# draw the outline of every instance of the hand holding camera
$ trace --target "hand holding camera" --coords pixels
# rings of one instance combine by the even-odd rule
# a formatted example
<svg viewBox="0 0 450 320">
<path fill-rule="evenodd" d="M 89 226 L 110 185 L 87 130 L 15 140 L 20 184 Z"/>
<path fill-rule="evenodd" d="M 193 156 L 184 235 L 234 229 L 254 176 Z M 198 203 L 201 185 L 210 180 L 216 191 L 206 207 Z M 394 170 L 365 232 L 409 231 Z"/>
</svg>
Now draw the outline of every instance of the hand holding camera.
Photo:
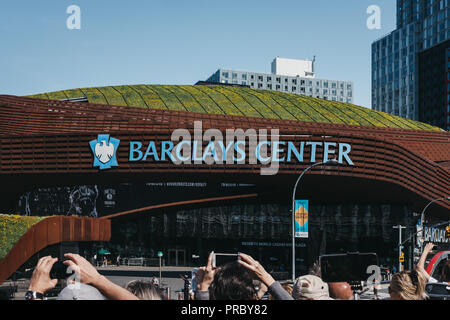
<svg viewBox="0 0 450 320">
<path fill-rule="evenodd" d="M 58 259 L 47 256 L 40 259 L 37 264 L 35 268 L 30 282 L 29 291 L 38 292 L 36 293 L 44 294 L 55 287 L 59 279 L 51 279 L 50 273 L 55 263 Z"/>
</svg>

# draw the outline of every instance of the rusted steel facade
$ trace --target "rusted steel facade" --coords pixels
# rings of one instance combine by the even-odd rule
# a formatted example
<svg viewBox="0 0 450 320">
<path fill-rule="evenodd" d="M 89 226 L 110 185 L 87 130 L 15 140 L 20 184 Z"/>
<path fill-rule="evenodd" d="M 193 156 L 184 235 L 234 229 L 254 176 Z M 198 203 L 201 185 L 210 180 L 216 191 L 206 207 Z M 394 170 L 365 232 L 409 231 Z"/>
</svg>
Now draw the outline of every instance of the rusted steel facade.
<svg viewBox="0 0 450 320">
<path fill-rule="evenodd" d="M 133 182 L 135 178 L 189 174 L 197 176 L 228 175 L 259 176 L 261 164 L 189 164 L 176 165 L 168 161 L 164 162 L 149 161 L 130 163 L 128 157 L 128 147 L 130 141 L 161 141 L 170 140 L 173 130 L 183 128 L 193 132 L 194 121 L 202 120 L 203 131 L 215 127 L 223 132 L 227 129 L 278 129 L 283 141 L 301 142 L 308 135 L 307 141 L 347 143 L 352 145 L 351 156 L 354 166 L 343 165 L 319 167 L 311 171 L 310 175 L 320 175 L 331 178 L 342 177 L 360 178 L 366 181 L 383 182 L 395 185 L 417 196 L 418 207 L 434 199 L 450 195 L 450 133 L 446 132 L 370 127 L 257 118 L 176 111 L 100 105 L 4 96 L 0 96 L 0 178 L 9 184 L 1 186 L 3 192 L 16 195 L 23 191 L 23 185 L 32 183 L 35 188 L 41 185 L 61 185 L 68 182 L 75 176 L 78 182 L 87 179 L 119 179 L 123 182 Z M 92 166 L 93 156 L 88 143 L 101 133 L 108 134 L 121 141 L 117 156 L 119 166 L 101 172 Z M 300 172 L 312 163 L 280 163 L 279 175 L 294 180 Z M 450 216 L 450 201 L 442 201 L 436 204 L 441 212 Z M 310 159 L 309 151 L 305 149 L 304 159 Z M 316 160 L 321 161 L 320 155 Z"/>
<path fill-rule="evenodd" d="M 31 227 L 19 240 L 2 260 L 0 260 L 0 284 L 10 277 L 17 269 L 35 254 L 48 246 L 64 242 L 102 241 L 109 241 L 111 237 L 111 221 L 107 219 L 99 219 L 75 217 L 68 217 L 58 216 L 56 217 L 50 217 L 45 219 Z"/>
</svg>

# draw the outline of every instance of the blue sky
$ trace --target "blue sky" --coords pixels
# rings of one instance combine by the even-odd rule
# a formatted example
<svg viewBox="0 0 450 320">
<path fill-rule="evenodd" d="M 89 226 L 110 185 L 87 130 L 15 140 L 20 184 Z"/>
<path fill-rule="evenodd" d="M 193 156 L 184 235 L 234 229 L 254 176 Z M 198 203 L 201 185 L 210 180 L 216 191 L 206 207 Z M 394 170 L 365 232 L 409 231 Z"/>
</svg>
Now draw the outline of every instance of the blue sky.
<svg viewBox="0 0 450 320">
<path fill-rule="evenodd" d="M 367 107 L 371 105 L 370 65 L 371 42 L 395 29 L 395 0 L 240 0 L 218 1 L 214 0 L 166 1 L 142 0 L 117 1 L 95 0 L 48 0 L 32 1 L 16 0 L 0 2 L 0 94 L 24 95 L 82 87 L 129 84 L 193 84 L 199 80 L 204 80 L 220 67 L 261 72 L 270 72 L 270 64 L 275 56 L 300 59 L 317 57 L 316 74 L 318 78 L 355 81 L 355 103 Z M 67 7 L 74 4 L 81 8 L 81 30 L 70 30 L 66 28 Z M 366 10 L 369 5 L 378 5 L 381 9 L 381 30 L 369 30 L 366 26 L 367 15 Z"/>
</svg>

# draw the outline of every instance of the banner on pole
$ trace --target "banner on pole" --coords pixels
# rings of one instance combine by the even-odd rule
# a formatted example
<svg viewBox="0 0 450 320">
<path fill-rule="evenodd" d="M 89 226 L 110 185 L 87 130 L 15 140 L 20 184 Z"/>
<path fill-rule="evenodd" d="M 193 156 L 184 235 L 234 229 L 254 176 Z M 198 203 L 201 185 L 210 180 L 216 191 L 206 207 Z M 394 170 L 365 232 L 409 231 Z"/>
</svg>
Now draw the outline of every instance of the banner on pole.
<svg viewBox="0 0 450 320">
<path fill-rule="evenodd" d="M 295 237 L 298 238 L 308 238 L 308 200 L 295 200 L 295 211 L 294 209 L 295 214 L 294 218 L 295 222 Z"/>
</svg>

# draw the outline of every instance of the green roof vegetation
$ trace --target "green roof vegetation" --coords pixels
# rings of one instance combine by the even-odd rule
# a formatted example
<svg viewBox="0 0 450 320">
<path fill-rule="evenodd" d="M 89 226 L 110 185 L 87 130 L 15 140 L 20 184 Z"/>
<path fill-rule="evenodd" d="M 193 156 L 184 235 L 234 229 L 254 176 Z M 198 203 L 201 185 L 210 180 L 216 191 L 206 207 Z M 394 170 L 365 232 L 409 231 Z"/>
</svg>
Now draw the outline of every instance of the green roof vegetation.
<svg viewBox="0 0 450 320">
<path fill-rule="evenodd" d="M 48 217 L 25 216 L 0 214 L 0 260 L 4 258 L 13 247 L 18 240 L 35 224 L 43 220 Z"/>
<path fill-rule="evenodd" d="M 373 110 L 352 104 L 332 101 L 306 96 L 267 90 L 257 90 L 248 88 L 216 85 L 123 85 L 102 87 L 73 89 L 28 96 L 34 98 L 59 100 L 73 98 L 87 97 L 89 103 L 113 105 L 155 109 L 178 110 L 216 114 L 222 114 L 251 117 L 257 117 L 273 119 L 281 119 L 329 123 L 381 127 L 441 131 L 438 127 Z"/>
</svg>

